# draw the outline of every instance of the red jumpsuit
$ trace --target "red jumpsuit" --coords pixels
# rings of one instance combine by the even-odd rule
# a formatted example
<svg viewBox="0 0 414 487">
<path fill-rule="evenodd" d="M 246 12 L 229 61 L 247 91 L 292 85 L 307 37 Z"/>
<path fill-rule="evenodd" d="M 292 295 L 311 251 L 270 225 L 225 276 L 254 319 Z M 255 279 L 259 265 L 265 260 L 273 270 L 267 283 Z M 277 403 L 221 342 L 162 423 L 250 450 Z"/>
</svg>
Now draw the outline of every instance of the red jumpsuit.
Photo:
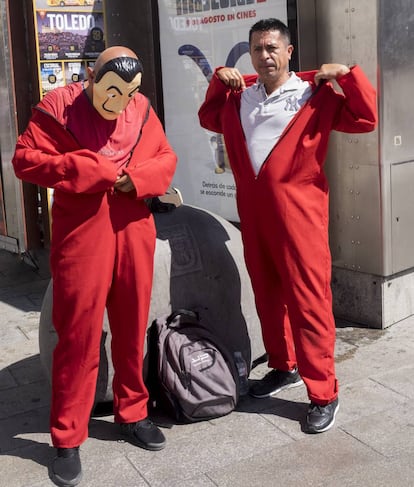
<svg viewBox="0 0 414 487">
<path fill-rule="evenodd" d="M 79 445 L 87 438 L 90 413 L 93 406 L 99 362 L 103 318 L 106 306 L 111 329 L 112 343 L 114 413 L 116 422 L 134 422 L 146 418 L 148 393 L 143 381 L 143 355 L 151 293 L 156 232 L 153 218 L 144 200 L 152 196 L 164 194 L 172 179 L 176 164 L 176 157 L 166 138 L 160 122 L 152 108 L 145 119 L 149 101 L 138 93 L 129 104 L 126 116 L 133 117 L 134 141 L 139 140 L 124 172 L 129 175 L 137 190 L 130 193 L 115 192 L 113 186 L 119 172 L 114 161 L 96 151 L 93 122 L 89 121 L 90 128 L 76 137 L 41 106 L 34 109 L 32 118 L 24 134 L 19 137 L 13 161 L 15 172 L 19 178 L 44 187 L 54 188 L 52 215 L 51 268 L 53 282 L 53 322 L 58 335 L 58 342 L 53 355 L 51 421 L 51 431 L 53 446 L 61 448 L 71 448 Z M 76 98 L 82 107 L 80 113 L 75 102 L 69 106 L 61 106 L 73 127 L 80 116 L 86 117 L 85 110 L 89 110 L 92 118 L 96 115 L 92 104 L 86 105 L 83 98 Z M 110 131 L 114 130 L 116 122 L 107 120 Z M 81 145 L 78 138 L 84 139 Z"/>
<path fill-rule="evenodd" d="M 223 134 L 237 188 L 237 202 L 246 263 L 252 283 L 265 346 L 269 356 L 269 367 L 288 371 L 296 365 L 306 385 L 310 400 L 322 406 L 337 398 L 338 390 L 334 362 L 335 330 L 330 283 L 331 275 L 331 259 L 328 241 L 328 185 L 323 169 L 330 131 L 335 130 L 353 133 L 373 131 L 376 125 L 376 92 L 360 68 L 356 66 L 338 81 L 345 94 L 337 93 L 330 83 L 325 82 L 315 89 L 313 79 L 316 72 L 297 73 L 299 77 L 311 83 L 314 89 L 313 94 L 291 121 L 256 176 L 250 160 L 240 119 L 240 105 L 241 91 L 233 92 L 214 75 L 210 83 L 205 100 L 199 111 L 200 124 L 206 129 Z M 255 76 L 245 76 L 247 87 L 258 80 Z"/>
</svg>

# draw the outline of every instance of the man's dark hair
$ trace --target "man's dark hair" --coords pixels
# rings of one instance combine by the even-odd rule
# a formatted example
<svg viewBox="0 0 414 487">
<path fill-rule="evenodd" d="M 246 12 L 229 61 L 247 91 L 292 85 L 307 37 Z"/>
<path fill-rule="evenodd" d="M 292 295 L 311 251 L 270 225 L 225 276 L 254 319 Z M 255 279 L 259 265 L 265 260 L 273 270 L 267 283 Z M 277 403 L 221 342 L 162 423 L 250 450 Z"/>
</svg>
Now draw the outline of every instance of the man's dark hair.
<svg viewBox="0 0 414 487">
<path fill-rule="evenodd" d="M 96 75 L 95 82 L 99 82 L 102 77 L 108 72 L 114 72 L 122 78 L 125 82 L 129 83 L 135 78 L 138 73 L 143 73 L 143 67 L 141 63 L 138 59 L 130 57 L 123 56 L 110 60 L 104 64 Z"/>
<path fill-rule="evenodd" d="M 287 44 L 291 44 L 291 35 L 289 30 L 287 26 L 283 22 L 278 19 L 272 18 L 263 19 L 255 23 L 251 28 L 249 32 L 249 45 L 251 42 L 252 33 L 256 32 L 279 31 L 282 37 L 286 38 Z"/>
</svg>

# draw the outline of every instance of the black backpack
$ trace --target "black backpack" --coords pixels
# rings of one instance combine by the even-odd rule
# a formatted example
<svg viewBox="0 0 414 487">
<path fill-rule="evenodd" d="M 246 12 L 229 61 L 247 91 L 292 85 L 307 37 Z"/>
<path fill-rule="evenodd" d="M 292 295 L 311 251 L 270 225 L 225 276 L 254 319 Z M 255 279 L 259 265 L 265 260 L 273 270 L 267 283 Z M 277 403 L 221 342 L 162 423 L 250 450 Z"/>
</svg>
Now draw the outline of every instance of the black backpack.
<svg viewBox="0 0 414 487">
<path fill-rule="evenodd" d="M 187 310 L 177 310 L 170 315 L 154 320 L 149 330 L 148 337 L 149 368 L 147 385 L 150 393 L 150 400 L 156 407 L 170 414 L 177 422 L 195 422 L 219 417 L 230 413 L 237 405 L 239 393 L 238 373 L 231 353 L 200 321 L 197 313 Z"/>
</svg>

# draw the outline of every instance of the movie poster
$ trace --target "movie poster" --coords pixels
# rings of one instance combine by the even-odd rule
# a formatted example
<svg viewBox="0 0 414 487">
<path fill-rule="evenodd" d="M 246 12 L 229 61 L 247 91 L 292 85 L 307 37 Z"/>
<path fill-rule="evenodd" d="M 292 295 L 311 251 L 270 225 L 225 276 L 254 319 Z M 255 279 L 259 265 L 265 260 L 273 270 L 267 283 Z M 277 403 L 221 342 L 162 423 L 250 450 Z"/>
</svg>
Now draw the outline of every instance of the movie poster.
<svg viewBox="0 0 414 487">
<path fill-rule="evenodd" d="M 37 48 L 39 72 L 39 86 L 41 97 L 47 92 L 55 88 L 60 87 L 72 82 L 86 79 L 86 67 L 93 64 L 97 57 L 105 48 L 104 0 L 33 0 L 36 26 Z"/>
<path fill-rule="evenodd" d="M 183 194 L 184 203 L 198 206 L 211 211 L 231 221 L 238 221 L 235 200 L 235 188 L 233 176 L 228 163 L 226 151 L 221 135 L 209 132 L 200 127 L 197 112 L 204 99 L 208 83 L 216 67 L 221 66 L 237 67 L 244 74 L 253 72 L 248 51 L 248 33 L 251 26 L 262 18 L 275 17 L 287 23 L 287 11 L 286 0 L 158 0 L 159 8 L 165 120 L 167 135 L 178 156 L 179 161 L 174 184 Z"/>
</svg>

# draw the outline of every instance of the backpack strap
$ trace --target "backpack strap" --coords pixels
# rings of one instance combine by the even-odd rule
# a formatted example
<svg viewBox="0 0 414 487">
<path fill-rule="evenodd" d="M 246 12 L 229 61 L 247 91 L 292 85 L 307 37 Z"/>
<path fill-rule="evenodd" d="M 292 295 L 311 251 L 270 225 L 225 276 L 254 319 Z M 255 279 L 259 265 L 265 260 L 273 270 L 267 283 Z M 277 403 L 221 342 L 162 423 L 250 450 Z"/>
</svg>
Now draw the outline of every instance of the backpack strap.
<svg viewBox="0 0 414 487">
<path fill-rule="evenodd" d="M 187 317 L 189 318 L 191 322 L 198 321 L 199 321 L 199 313 L 195 311 L 186 309 L 182 308 L 184 309 L 179 309 L 174 311 L 168 316 L 166 320 L 167 326 L 169 326 L 173 324 L 173 322 L 177 317 L 182 316 Z"/>
<path fill-rule="evenodd" d="M 265 353 L 264 354 L 260 356 L 254 360 L 253 361 L 251 365 L 251 371 L 259 365 L 268 361 L 268 355 L 269 354 Z"/>
</svg>

